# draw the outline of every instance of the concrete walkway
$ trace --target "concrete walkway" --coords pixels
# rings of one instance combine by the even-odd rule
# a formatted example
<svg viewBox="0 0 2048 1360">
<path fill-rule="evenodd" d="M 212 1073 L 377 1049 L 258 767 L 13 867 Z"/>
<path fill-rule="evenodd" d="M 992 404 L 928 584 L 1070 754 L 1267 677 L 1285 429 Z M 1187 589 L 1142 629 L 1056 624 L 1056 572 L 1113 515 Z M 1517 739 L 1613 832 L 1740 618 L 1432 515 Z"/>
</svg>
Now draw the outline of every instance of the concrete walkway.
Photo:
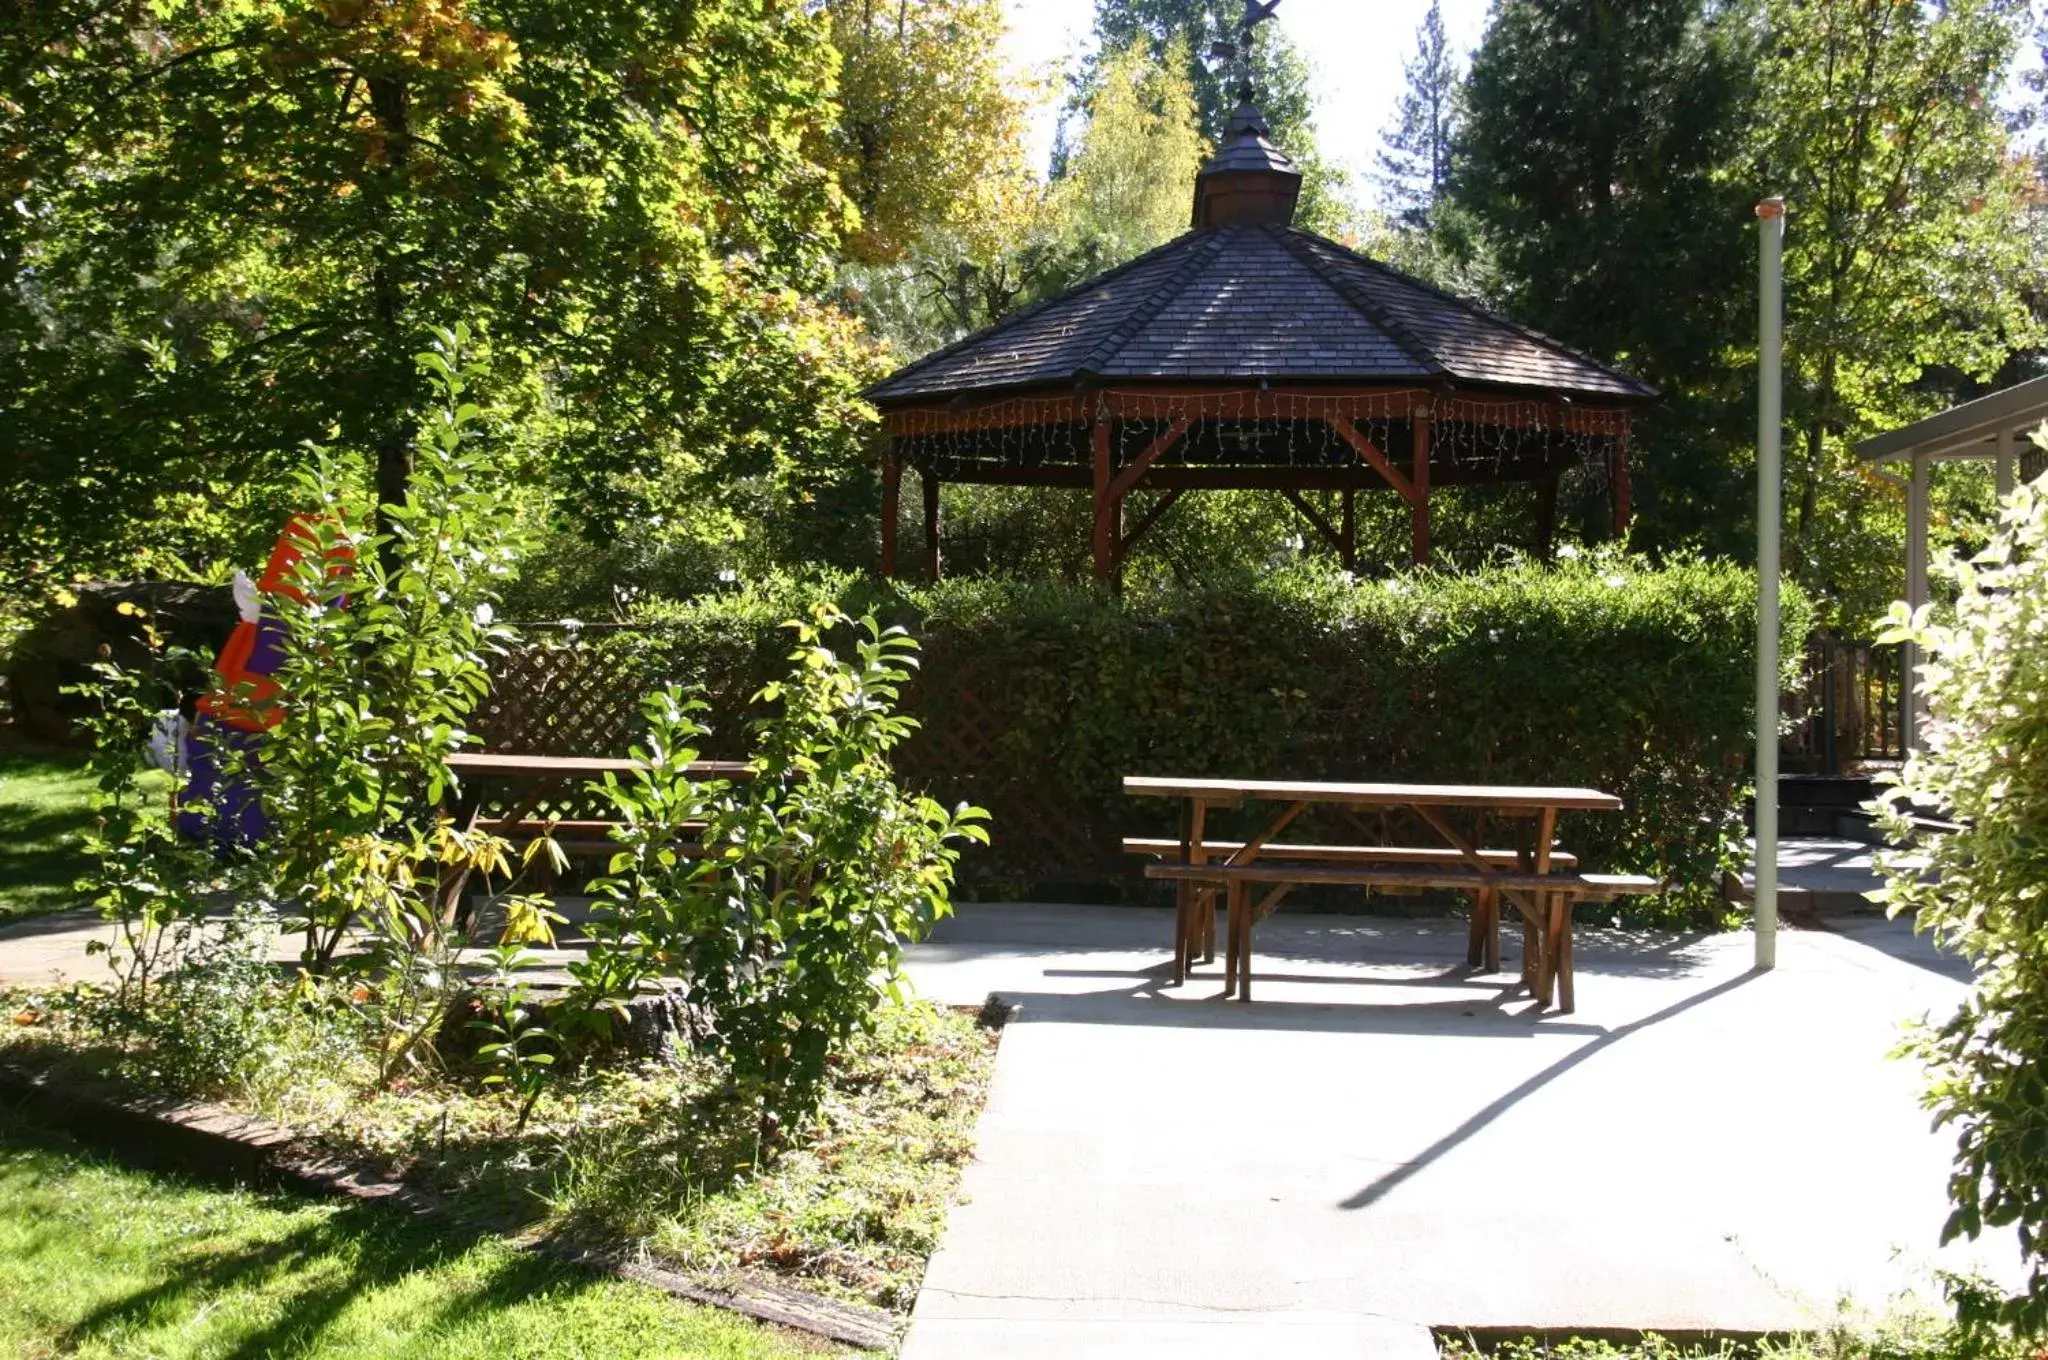
<svg viewBox="0 0 2048 1360">
<path fill-rule="evenodd" d="M 1260 929 L 1257 1002 L 1223 1002 L 1214 968 L 1183 989 L 1166 988 L 1167 913 L 1127 909 L 972 905 L 912 956 L 911 974 L 925 996 L 964 1005 L 995 991 L 1021 1008 L 1004 1037 L 975 1160 L 918 1301 L 904 1358 L 1139 1355 L 1430 1356 L 1430 1326 L 1770 1330 L 1834 1322 L 1840 1301 L 1880 1314 L 1902 1290 L 1930 1291 L 1950 1148 L 1917 1106 L 1918 1070 L 1886 1057 L 1907 1017 L 1954 1006 L 1965 974 L 1894 923 L 1869 916 L 1782 937 L 1779 970 L 1754 974 L 1748 935 L 1685 937 L 1586 931 L 1579 949 L 1579 1013 L 1536 1019 L 1503 978 L 1464 977 L 1462 923 L 1281 916 Z M 2003 1240 L 1942 1256 L 2011 1277 L 2016 1251 Z"/>
</svg>

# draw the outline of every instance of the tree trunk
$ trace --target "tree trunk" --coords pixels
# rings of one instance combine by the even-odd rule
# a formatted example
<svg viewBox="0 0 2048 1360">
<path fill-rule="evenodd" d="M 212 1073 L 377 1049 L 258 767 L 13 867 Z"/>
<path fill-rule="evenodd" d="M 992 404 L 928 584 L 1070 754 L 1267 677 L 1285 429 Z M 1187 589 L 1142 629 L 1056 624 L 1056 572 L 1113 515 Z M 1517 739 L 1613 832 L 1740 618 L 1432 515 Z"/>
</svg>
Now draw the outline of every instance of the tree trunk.
<svg viewBox="0 0 2048 1360">
<path fill-rule="evenodd" d="M 412 469 L 412 448 L 418 429 L 412 398 L 414 379 L 403 321 L 403 293 L 393 241 L 380 241 L 371 281 L 377 354 L 374 364 L 382 370 L 393 410 L 376 422 L 381 431 L 375 440 L 376 532 L 386 540 L 378 555 L 387 573 L 396 573 L 400 559 L 390 535 L 395 527 L 386 507 L 403 505 Z M 368 83 L 372 109 L 383 135 L 384 164 L 375 177 L 387 211 L 384 221 L 394 220 L 390 210 L 401 193 L 410 155 L 409 92 L 403 80 L 373 77 Z"/>
</svg>

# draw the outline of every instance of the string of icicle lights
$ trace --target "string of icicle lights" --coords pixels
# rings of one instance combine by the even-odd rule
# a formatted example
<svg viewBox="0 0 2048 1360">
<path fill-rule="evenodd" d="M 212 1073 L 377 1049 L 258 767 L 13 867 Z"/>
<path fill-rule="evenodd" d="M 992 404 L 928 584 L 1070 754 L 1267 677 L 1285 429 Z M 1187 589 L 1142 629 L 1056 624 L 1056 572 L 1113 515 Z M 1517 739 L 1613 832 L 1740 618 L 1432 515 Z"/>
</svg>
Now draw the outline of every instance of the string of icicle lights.
<svg viewBox="0 0 2048 1360">
<path fill-rule="evenodd" d="M 1099 418 L 1111 421 L 1119 466 L 1176 425 L 1186 425 L 1176 445 L 1159 457 L 1156 467 L 1195 466 L 1323 470 L 1357 468 L 1366 461 L 1344 427 L 1366 441 L 1404 474 L 1411 466 L 1416 416 L 1429 416 L 1432 473 L 1439 482 L 1523 481 L 1578 465 L 1603 482 L 1609 473 L 1610 456 L 1629 431 L 1626 413 L 1531 399 L 1465 397 L 1412 391 L 1323 394 L 1250 390 L 1168 393 L 1111 389 L 1069 396 L 1021 396 L 955 409 L 938 405 L 890 412 L 887 426 L 907 461 L 946 480 L 967 481 L 1000 469 L 1084 470 L 1092 465 L 1092 430 Z"/>
</svg>

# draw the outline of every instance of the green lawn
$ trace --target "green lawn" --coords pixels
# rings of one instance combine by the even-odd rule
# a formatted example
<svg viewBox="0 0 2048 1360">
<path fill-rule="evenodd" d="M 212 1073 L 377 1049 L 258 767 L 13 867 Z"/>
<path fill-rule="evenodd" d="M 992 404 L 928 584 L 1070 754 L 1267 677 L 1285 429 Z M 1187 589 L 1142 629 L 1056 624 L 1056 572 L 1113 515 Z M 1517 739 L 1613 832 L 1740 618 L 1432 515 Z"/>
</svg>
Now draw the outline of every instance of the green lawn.
<svg viewBox="0 0 2048 1360">
<path fill-rule="evenodd" d="M 832 1353 L 829 1344 L 769 1329 L 716 1310 L 681 1304 L 651 1289 L 595 1277 L 521 1253 L 498 1240 L 460 1236 L 381 1207 L 205 1187 L 185 1179 L 119 1168 L 60 1138 L 0 1113 L 0 1354 L 31 1360 L 59 1356 L 254 1360 L 258 1357 L 347 1357 L 351 1360 L 488 1360 L 498 1357 L 598 1360 L 632 1357 L 781 1358 Z"/>
<path fill-rule="evenodd" d="M 73 883 L 88 868 L 80 848 L 81 838 L 93 819 L 88 801 L 94 785 L 84 772 L 84 757 L 70 754 L 33 754 L 0 749 L 0 923 L 81 904 Z"/>
</svg>

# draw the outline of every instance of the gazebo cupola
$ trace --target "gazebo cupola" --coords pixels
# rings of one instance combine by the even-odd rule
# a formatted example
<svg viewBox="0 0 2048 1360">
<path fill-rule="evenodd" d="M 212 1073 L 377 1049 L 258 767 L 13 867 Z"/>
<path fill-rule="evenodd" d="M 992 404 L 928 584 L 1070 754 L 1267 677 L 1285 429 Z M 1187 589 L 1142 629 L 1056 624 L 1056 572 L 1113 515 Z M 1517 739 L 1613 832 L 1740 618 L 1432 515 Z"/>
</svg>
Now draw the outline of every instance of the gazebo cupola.
<svg viewBox="0 0 2048 1360">
<path fill-rule="evenodd" d="M 1193 228 L 1200 229 L 1243 223 L 1291 226 L 1302 183 L 1302 174 L 1289 157 L 1269 141 L 1270 130 L 1253 100 L 1253 92 L 1248 84 L 1239 89 L 1240 101 L 1226 127 L 1222 147 L 1204 166 L 1196 178 Z"/>
<path fill-rule="evenodd" d="M 886 419 L 882 571 L 895 575 L 901 474 L 914 468 L 923 483 L 926 571 L 936 579 L 940 568 L 939 489 L 944 482 L 1038 486 L 1086 492 L 1093 499 L 1092 574 L 1103 584 L 1118 581 L 1125 556 L 1183 494 L 1211 489 L 1268 490 L 1286 497 L 1348 567 L 1356 564 L 1356 496 L 1393 493 L 1409 507 L 1413 560 L 1429 558 L 1431 493 L 1447 484 L 1522 483 L 1534 488 L 1532 547 L 1548 552 L 1560 476 L 1590 466 L 1610 487 L 1614 533 L 1624 532 L 1631 510 L 1627 445 L 1632 414 L 1656 398 L 1656 390 L 1544 336 L 1292 224 L 1303 176 L 1271 135 L 1246 83 L 1218 150 L 1196 177 L 1192 229 L 1170 242 L 908 365 L 865 392 Z M 1306 495 L 1336 492 L 1320 506 Z"/>
</svg>

